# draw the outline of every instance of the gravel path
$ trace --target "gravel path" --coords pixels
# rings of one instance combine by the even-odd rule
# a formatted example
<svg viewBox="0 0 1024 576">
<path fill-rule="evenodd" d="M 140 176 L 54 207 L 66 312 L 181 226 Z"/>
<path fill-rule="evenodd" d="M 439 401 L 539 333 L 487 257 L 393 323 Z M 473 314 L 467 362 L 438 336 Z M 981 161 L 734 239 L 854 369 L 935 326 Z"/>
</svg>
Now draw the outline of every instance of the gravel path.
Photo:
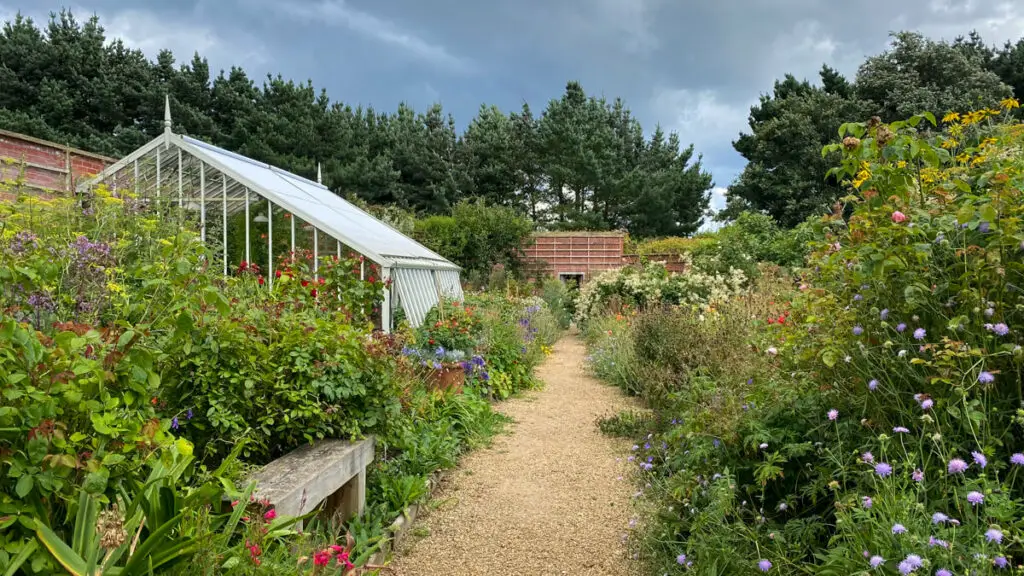
<svg viewBox="0 0 1024 576">
<path fill-rule="evenodd" d="M 628 571 L 622 538 L 631 514 L 631 486 L 626 469 L 627 442 L 602 436 L 596 425 L 597 418 L 632 405 L 615 389 L 588 377 L 582 364 L 586 349 L 575 336 L 565 335 L 555 347 L 554 352 L 537 371 L 545 389 L 499 404 L 497 408 L 515 420 L 511 433 L 498 437 L 490 448 L 469 454 L 436 493 L 433 501 L 414 526 L 413 534 L 427 532 L 425 537 L 410 536 L 409 543 L 392 565 L 393 573 L 401 576 L 538 575 L 625 575 Z"/>
</svg>

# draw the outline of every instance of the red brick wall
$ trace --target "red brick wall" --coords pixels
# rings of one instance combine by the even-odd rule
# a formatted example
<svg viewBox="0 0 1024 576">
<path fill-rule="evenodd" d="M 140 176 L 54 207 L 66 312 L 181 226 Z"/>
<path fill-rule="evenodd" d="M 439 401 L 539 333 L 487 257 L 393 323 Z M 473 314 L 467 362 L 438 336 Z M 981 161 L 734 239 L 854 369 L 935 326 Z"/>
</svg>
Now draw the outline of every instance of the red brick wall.
<svg viewBox="0 0 1024 576">
<path fill-rule="evenodd" d="M 107 166 L 115 162 L 114 159 L 16 133 L 0 129 L 0 183 L 12 183 L 22 178 L 23 186 L 46 192 L 70 192 L 78 182 L 101 171 Z"/>
<path fill-rule="evenodd" d="M 601 271 L 609 269 L 619 268 L 626 264 L 623 258 L 624 244 L 624 235 L 620 234 L 580 232 L 576 233 L 557 233 L 539 234 L 533 237 L 533 244 L 524 249 L 524 262 L 528 270 L 539 276 L 557 276 L 561 274 L 584 274 L 584 280 L 588 280 Z"/>
</svg>

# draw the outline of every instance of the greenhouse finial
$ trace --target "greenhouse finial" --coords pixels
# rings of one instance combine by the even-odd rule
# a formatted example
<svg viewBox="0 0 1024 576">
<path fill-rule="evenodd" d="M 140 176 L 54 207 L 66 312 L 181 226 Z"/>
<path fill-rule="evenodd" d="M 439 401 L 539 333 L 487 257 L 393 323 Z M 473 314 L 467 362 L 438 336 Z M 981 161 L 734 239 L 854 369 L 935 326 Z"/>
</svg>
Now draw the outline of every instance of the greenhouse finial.
<svg viewBox="0 0 1024 576">
<path fill-rule="evenodd" d="M 317 167 L 317 183 L 322 185 L 322 173 L 321 166 L 320 162 L 318 162 Z"/>
<path fill-rule="evenodd" d="M 164 132 L 171 132 L 172 124 L 170 108 L 169 99 L 169 95 L 165 94 L 164 127 Z"/>
</svg>

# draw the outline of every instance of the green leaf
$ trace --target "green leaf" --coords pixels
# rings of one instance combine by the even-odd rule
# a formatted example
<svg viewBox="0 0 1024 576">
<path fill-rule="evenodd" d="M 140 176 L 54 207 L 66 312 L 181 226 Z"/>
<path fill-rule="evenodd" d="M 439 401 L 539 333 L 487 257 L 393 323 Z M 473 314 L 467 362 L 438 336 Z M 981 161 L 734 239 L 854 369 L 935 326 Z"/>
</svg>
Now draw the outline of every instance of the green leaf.
<svg viewBox="0 0 1024 576">
<path fill-rule="evenodd" d="M 19 569 L 38 548 L 38 543 L 34 540 L 30 540 L 22 545 L 17 555 L 9 563 L 3 576 L 15 576 Z"/>
<path fill-rule="evenodd" d="M 86 572 L 87 568 L 85 560 L 78 555 L 58 536 L 49 528 L 41 523 L 39 523 L 36 530 L 36 535 L 39 540 L 50 553 L 72 576 L 86 576 Z"/>
<path fill-rule="evenodd" d="M 34 477 L 29 474 L 23 474 L 18 481 L 15 488 L 15 492 L 18 497 L 24 499 L 31 491 L 34 486 Z"/>
<path fill-rule="evenodd" d="M 979 213 L 981 220 L 986 221 L 993 223 L 997 220 L 998 216 L 997 212 L 994 206 L 990 203 L 984 205 L 980 208 Z"/>
<path fill-rule="evenodd" d="M 965 205 L 958 211 L 956 216 L 958 224 L 964 224 L 969 222 L 973 220 L 975 212 L 973 206 L 969 205 Z"/>
<path fill-rule="evenodd" d="M 930 123 L 934 126 L 938 126 L 937 125 L 936 119 L 933 113 L 925 111 L 921 114 L 924 118 L 928 119 Z"/>
<path fill-rule="evenodd" d="M 96 495 L 100 494 L 106 490 L 107 485 L 109 478 L 109 469 L 101 467 L 97 471 L 89 473 L 86 477 L 82 487 L 83 490 L 91 494 Z"/>
</svg>

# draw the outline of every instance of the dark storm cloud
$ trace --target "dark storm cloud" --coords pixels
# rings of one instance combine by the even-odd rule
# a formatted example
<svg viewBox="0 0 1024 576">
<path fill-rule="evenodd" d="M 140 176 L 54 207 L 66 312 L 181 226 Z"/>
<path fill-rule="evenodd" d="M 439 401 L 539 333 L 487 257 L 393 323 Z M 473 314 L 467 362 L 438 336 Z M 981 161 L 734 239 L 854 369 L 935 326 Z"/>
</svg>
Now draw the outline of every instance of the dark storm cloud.
<svg viewBox="0 0 1024 576">
<path fill-rule="evenodd" d="M 79 15 L 98 13 L 109 32 L 153 55 L 162 46 L 171 47 L 182 61 L 198 49 L 216 69 L 242 64 L 257 81 L 269 71 L 300 80 L 309 78 L 338 100 L 392 110 L 401 100 L 420 108 L 439 99 L 463 126 L 484 102 L 515 110 L 525 101 L 539 111 L 548 99 L 558 97 L 567 79 L 579 79 L 590 93 L 623 97 L 649 130 L 657 123 L 680 132 L 684 142 L 694 142 L 720 187 L 728 185 L 743 165 L 729 144 L 745 126 L 748 107 L 785 72 L 813 79 L 824 62 L 851 76 L 865 56 L 883 50 L 890 31 L 912 29 L 947 40 L 976 28 L 990 44 L 1024 36 L 1024 2 L 997 0 L 714 0 L 515 0 L 195 0 L 191 1 L 77 0 L 70 5 Z M 37 17 L 62 5 L 38 0 L 0 0 L 0 16 L 21 9 Z"/>
</svg>

